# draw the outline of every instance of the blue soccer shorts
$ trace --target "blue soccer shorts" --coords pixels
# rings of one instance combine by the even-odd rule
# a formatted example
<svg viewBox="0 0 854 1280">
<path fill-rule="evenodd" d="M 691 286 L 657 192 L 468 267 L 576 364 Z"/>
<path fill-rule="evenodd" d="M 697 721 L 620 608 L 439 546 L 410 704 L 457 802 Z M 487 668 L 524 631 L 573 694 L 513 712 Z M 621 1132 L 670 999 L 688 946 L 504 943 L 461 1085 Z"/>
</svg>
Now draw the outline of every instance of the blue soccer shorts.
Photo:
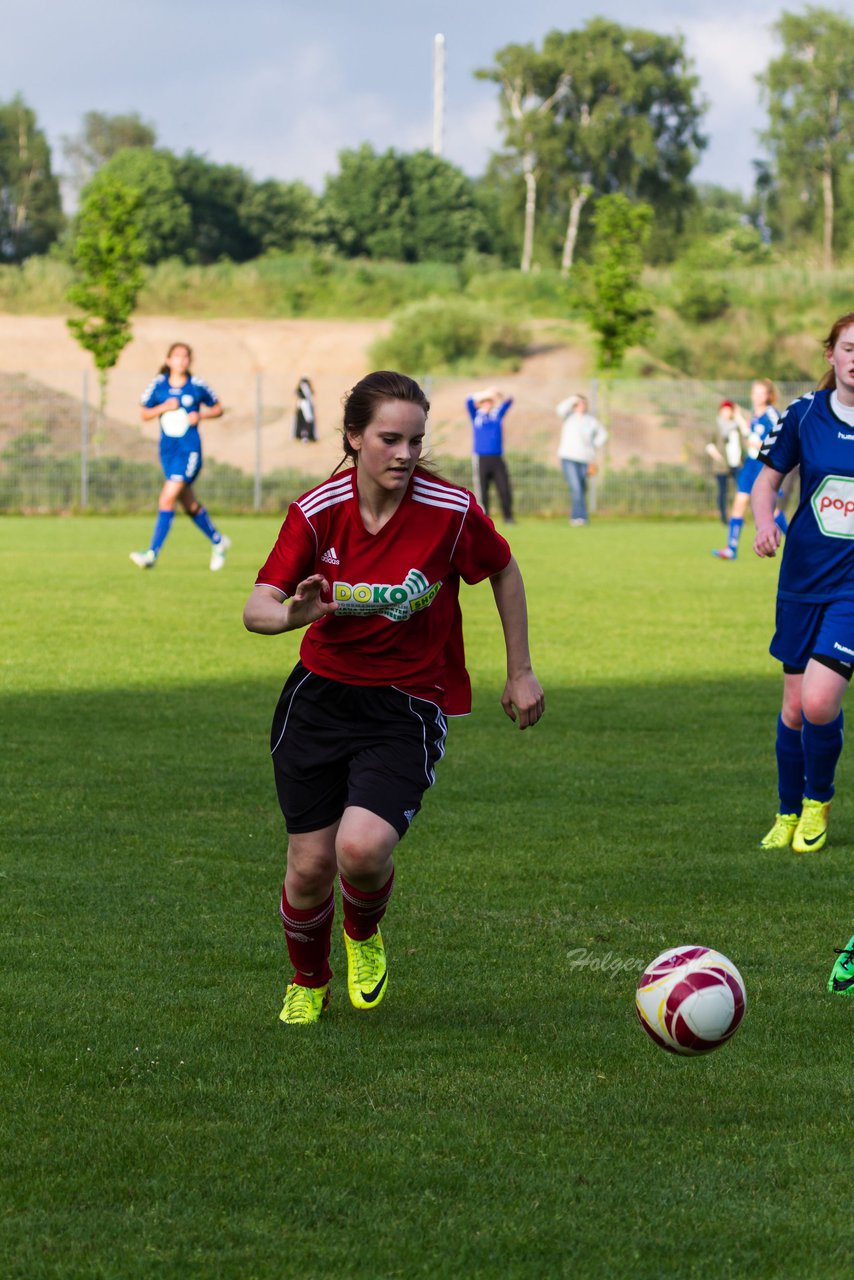
<svg viewBox="0 0 854 1280">
<path fill-rule="evenodd" d="M 182 481 L 190 485 L 197 477 L 202 469 L 201 450 L 197 443 L 186 444 L 182 439 L 171 439 L 163 436 L 160 443 L 160 458 L 164 476 L 167 480 Z"/>
<path fill-rule="evenodd" d="M 750 494 L 757 478 L 764 468 L 764 464 L 758 459 L 747 458 L 743 464 L 738 474 L 737 481 L 737 492 L 745 494 Z"/>
<path fill-rule="evenodd" d="M 854 671 L 854 600 L 842 600 L 824 604 L 804 603 L 788 600 L 778 600 L 776 612 L 776 629 L 770 648 L 771 655 L 782 662 L 787 673 L 798 674 L 804 671 L 808 662 L 812 658 L 849 679 Z"/>
</svg>

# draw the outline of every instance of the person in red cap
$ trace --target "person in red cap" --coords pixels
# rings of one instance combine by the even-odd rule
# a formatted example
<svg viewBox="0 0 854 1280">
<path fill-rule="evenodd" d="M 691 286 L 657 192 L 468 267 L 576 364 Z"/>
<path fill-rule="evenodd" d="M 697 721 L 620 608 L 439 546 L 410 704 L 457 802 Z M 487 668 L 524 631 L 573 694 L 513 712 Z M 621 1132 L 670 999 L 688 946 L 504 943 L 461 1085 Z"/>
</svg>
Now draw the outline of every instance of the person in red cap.
<svg viewBox="0 0 854 1280">
<path fill-rule="evenodd" d="M 726 525 L 728 518 L 730 481 L 736 478 L 741 465 L 743 443 L 748 437 L 748 425 L 741 408 L 728 398 L 720 402 L 716 423 L 715 437 L 706 447 L 706 453 L 712 461 L 718 490 L 717 497 L 721 521 Z"/>
</svg>

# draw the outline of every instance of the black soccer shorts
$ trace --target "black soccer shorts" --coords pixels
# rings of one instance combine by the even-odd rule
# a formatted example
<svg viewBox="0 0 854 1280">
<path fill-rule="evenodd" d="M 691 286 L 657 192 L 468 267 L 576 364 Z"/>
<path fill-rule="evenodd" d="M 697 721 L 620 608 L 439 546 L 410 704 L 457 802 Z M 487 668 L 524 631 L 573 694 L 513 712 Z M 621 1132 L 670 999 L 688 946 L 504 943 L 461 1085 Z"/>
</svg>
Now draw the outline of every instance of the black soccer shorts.
<svg viewBox="0 0 854 1280">
<path fill-rule="evenodd" d="M 290 834 L 319 830 L 338 821 L 347 806 L 360 806 L 382 817 L 403 837 L 420 806 L 424 792 L 434 783 L 434 767 L 443 754 L 447 727 L 444 714 L 436 704 L 388 686 L 357 686 L 334 681 L 308 671 L 298 662 L 284 687 L 274 715 L 271 733 L 271 748 L 278 799 Z"/>
</svg>

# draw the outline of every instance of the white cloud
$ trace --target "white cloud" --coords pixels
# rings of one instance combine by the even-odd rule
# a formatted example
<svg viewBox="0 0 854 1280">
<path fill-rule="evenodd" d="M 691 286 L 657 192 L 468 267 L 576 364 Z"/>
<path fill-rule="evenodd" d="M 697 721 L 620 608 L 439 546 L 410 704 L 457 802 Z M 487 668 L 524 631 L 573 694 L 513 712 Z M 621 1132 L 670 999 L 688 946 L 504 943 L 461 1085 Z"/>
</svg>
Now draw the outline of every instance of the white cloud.
<svg viewBox="0 0 854 1280">
<path fill-rule="evenodd" d="M 750 190 L 754 175 L 752 161 L 762 153 L 757 134 L 764 126 L 765 118 L 756 77 L 778 51 L 770 27 L 779 14 L 777 9 L 745 10 L 741 15 L 686 18 L 679 24 L 701 82 L 701 91 L 710 104 L 702 125 L 710 142 L 695 176 L 703 180 Z"/>
</svg>

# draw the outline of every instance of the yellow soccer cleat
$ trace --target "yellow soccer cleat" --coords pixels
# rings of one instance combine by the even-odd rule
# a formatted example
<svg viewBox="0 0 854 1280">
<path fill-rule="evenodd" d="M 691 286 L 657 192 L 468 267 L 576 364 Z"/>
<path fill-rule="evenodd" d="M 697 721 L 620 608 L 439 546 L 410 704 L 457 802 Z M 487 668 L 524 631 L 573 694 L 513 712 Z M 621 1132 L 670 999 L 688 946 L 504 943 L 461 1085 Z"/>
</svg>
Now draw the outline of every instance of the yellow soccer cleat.
<svg viewBox="0 0 854 1280">
<path fill-rule="evenodd" d="M 792 844 L 793 837 L 799 821 L 799 813 L 777 813 L 773 826 L 760 842 L 760 848 L 772 850 L 789 848 Z"/>
<path fill-rule="evenodd" d="M 825 846 L 827 832 L 830 803 L 805 797 L 800 818 L 792 840 L 792 850 L 799 854 L 818 851 Z"/>
<path fill-rule="evenodd" d="M 312 988 L 293 983 L 287 987 L 284 1005 L 278 1017 L 282 1022 L 291 1025 L 306 1025 L 318 1022 L 328 1006 L 331 996 L 328 983 L 320 987 Z"/>
<path fill-rule="evenodd" d="M 376 933 L 366 940 L 352 939 L 345 931 L 344 935 L 348 961 L 348 990 L 351 1002 L 355 1008 L 362 1010 L 371 1009 L 377 1006 L 383 998 L 387 987 L 388 971 L 381 931 L 377 927 Z"/>
</svg>

